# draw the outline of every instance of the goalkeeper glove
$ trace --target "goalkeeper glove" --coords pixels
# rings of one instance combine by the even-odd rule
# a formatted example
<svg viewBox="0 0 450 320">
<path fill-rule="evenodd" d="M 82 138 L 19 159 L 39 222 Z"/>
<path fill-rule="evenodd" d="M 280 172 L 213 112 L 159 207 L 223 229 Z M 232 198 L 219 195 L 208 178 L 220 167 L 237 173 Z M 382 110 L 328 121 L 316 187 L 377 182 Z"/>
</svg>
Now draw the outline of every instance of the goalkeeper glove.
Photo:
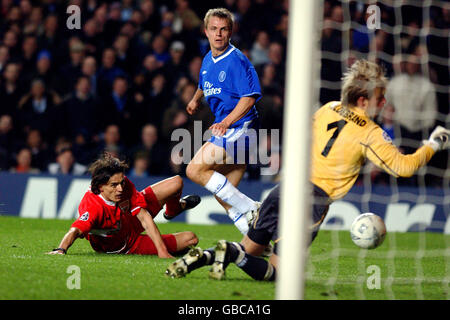
<svg viewBox="0 0 450 320">
<path fill-rule="evenodd" d="M 432 147 L 435 151 L 438 151 L 446 149 L 450 147 L 450 140 L 449 142 L 450 131 L 441 126 L 437 126 L 433 131 L 430 136 L 428 140 L 424 140 L 423 143 L 428 145 Z"/>
</svg>

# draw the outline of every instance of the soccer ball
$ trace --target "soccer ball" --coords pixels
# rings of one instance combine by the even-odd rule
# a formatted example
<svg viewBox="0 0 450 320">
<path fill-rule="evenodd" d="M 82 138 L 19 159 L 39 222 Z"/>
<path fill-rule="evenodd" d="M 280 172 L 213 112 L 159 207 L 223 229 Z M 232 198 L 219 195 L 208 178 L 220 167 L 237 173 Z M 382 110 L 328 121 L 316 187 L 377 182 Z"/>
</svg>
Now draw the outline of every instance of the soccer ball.
<svg viewBox="0 0 450 320">
<path fill-rule="evenodd" d="M 373 249 L 381 245 L 385 238 L 386 232 L 386 228 L 383 219 L 376 215 L 372 213 L 364 213 L 357 217 L 352 224 L 350 232 L 352 241 L 359 247 L 365 249 Z"/>
</svg>

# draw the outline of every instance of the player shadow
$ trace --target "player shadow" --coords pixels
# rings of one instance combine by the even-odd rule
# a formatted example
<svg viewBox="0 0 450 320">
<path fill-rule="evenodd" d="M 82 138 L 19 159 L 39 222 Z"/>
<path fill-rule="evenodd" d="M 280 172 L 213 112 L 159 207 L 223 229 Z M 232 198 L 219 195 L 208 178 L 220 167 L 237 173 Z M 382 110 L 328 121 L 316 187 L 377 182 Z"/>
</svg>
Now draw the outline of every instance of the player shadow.
<svg viewBox="0 0 450 320">
<path fill-rule="evenodd" d="M 209 280 L 213 283 L 228 282 L 244 282 L 253 283 L 256 281 L 255 280 L 249 277 L 248 278 L 244 277 L 238 278 L 235 277 L 229 278 L 226 277 L 221 280 L 217 280 L 209 278 L 208 273 L 209 269 L 208 269 L 203 272 L 198 272 L 194 274 L 195 271 L 184 277 L 179 279 L 186 279 L 199 280 L 203 281 L 206 280 L 204 279 Z"/>
</svg>

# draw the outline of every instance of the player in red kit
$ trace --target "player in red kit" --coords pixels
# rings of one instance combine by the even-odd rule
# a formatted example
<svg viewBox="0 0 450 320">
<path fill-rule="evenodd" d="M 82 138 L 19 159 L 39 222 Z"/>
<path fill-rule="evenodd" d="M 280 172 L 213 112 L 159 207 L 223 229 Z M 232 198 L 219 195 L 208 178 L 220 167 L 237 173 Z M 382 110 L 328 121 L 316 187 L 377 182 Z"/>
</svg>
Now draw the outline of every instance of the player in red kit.
<svg viewBox="0 0 450 320">
<path fill-rule="evenodd" d="M 183 184 L 182 177 L 176 176 L 166 179 L 146 188 L 140 192 L 136 190 L 134 184 L 125 176 L 125 172 L 128 168 L 127 164 L 109 155 L 106 155 L 93 163 L 90 168 L 92 176 L 90 189 L 86 192 L 78 208 L 79 217 L 73 224 L 61 241 L 59 247 L 53 250 L 47 254 L 64 254 L 77 238 L 86 238 L 90 243 L 93 249 L 98 252 L 109 253 L 156 255 L 161 258 L 172 258 L 172 255 L 198 243 L 198 239 L 193 232 L 187 231 L 173 234 L 161 235 L 153 219 L 165 205 L 164 217 L 170 220 L 185 210 L 194 208 L 200 201 L 200 197 L 191 195 L 181 198 Z M 143 230 L 147 234 L 142 234 Z"/>
</svg>

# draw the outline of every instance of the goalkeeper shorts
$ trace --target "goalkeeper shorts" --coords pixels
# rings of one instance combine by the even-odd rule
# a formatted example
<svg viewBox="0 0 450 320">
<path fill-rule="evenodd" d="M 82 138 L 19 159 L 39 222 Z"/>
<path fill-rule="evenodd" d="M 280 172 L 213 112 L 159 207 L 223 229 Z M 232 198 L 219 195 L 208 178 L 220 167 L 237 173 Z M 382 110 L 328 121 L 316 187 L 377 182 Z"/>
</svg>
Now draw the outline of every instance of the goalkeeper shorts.
<svg viewBox="0 0 450 320">
<path fill-rule="evenodd" d="M 247 236 L 253 241 L 261 245 L 268 245 L 271 240 L 275 242 L 274 251 L 277 254 L 277 245 L 279 241 L 278 226 L 280 192 L 280 185 L 278 184 L 275 188 L 271 190 L 269 194 L 263 202 L 259 211 L 258 215 L 248 231 Z M 310 245 L 318 233 L 320 226 L 324 220 L 329 208 L 331 202 L 327 194 L 320 188 L 314 185 L 313 186 L 313 190 L 314 202 L 312 208 L 312 219 L 313 223 L 310 229 L 311 231 Z"/>
</svg>

